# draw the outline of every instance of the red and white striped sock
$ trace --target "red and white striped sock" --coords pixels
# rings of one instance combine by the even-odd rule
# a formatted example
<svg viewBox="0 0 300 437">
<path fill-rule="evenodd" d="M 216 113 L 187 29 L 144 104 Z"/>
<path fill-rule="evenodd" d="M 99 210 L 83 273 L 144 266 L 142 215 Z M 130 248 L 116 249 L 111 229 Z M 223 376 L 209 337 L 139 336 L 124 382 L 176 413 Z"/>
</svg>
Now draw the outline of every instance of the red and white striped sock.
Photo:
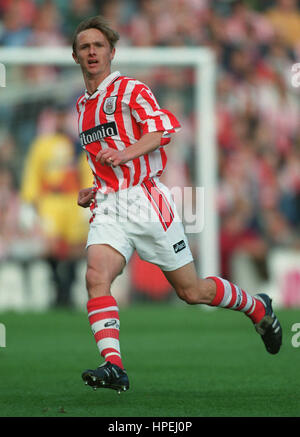
<svg viewBox="0 0 300 437">
<path fill-rule="evenodd" d="M 249 294 L 236 285 L 225 279 L 218 277 L 209 277 L 205 279 L 211 279 L 215 281 L 216 287 L 216 294 L 213 300 L 210 304 L 210 306 L 214 306 L 221 307 L 243 312 L 256 324 L 264 317 L 265 313 L 265 308 L 263 304 L 260 300 Z"/>
<path fill-rule="evenodd" d="M 87 302 L 87 306 L 89 321 L 100 353 L 104 360 L 116 365 L 123 369 L 124 368 L 121 359 L 119 339 L 119 309 L 116 300 L 111 296 L 100 296 L 102 297 L 92 298 Z"/>
</svg>

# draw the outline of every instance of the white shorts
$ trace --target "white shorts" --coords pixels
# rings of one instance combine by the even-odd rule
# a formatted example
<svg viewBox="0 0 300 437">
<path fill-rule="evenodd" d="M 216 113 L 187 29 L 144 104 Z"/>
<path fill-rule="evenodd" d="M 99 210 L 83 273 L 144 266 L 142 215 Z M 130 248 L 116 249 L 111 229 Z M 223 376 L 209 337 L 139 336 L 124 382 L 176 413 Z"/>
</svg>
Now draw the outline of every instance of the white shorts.
<svg viewBox="0 0 300 437">
<path fill-rule="evenodd" d="M 103 194 L 97 191 L 95 199 L 95 206 L 91 220 L 87 243 L 86 247 L 95 244 L 108 244 L 122 254 L 127 264 L 136 249 L 140 258 L 158 266 L 164 271 L 172 271 L 192 262 L 193 258 L 185 232 L 169 189 L 156 178 L 152 178 L 144 183 L 115 193 Z"/>
</svg>

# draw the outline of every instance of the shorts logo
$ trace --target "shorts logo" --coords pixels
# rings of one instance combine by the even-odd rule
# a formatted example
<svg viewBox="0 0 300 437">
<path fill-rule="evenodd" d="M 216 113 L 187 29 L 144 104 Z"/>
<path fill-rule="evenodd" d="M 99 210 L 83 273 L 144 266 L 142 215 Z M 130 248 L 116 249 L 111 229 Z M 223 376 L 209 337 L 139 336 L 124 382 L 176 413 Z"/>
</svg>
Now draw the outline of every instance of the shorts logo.
<svg viewBox="0 0 300 437">
<path fill-rule="evenodd" d="M 177 243 L 173 245 L 174 251 L 176 253 L 177 253 L 186 248 L 186 244 L 185 244 L 184 240 L 182 240 Z"/>
<path fill-rule="evenodd" d="M 95 127 L 85 131 L 80 134 L 80 139 L 82 147 L 86 147 L 85 146 L 94 142 L 100 141 L 102 139 L 106 137 L 110 137 L 114 136 L 118 134 L 117 127 L 115 122 L 108 122 L 110 123 L 106 123 L 95 126 Z"/>
<path fill-rule="evenodd" d="M 105 114 L 110 115 L 114 113 L 116 109 L 117 97 L 118 96 L 113 96 L 105 99 L 103 106 L 103 110 Z"/>
</svg>

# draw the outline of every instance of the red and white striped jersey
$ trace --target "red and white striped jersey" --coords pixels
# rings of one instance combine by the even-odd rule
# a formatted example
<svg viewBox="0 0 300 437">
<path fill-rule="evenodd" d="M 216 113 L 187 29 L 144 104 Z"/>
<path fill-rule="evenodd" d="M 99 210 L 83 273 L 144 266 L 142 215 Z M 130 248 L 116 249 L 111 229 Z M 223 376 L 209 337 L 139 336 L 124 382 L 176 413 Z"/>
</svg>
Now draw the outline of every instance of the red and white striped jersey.
<svg viewBox="0 0 300 437">
<path fill-rule="evenodd" d="M 181 125 L 171 112 L 160 108 L 150 89 L 140 81 L 123 76 L 118 71 L 109 75 L 99 86 L 94 94 L 90 96 L 87 92 L 77 100 L 78 121 L 80 141 L 87 154 L 88 162 L 94 175 L 94 183 L 96 188 L 103 193 L 127 188 L 142 183 L 152 177 L 161 175 L 165 168 L 167 159 L 164 146 L 170 142 L 170 134 L 179 130 Z M 116 167 L 101 164 L 95 160 L 97 154 L 101 149 L 110 148 L 122 150 L 138 141 L 144 134 L 157 131 L 164 131 L 160 147 L 150 153 Z"/>
</svg>

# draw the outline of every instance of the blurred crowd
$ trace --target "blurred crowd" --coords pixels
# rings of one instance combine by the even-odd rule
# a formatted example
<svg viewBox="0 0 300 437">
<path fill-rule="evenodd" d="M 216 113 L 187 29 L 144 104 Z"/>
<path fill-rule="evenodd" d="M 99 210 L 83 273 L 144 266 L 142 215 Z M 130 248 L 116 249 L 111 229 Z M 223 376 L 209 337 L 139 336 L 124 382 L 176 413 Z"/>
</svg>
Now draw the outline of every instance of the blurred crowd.
<svg viewBox="0 0 300 437">
<path fill-rule="evenodd" d="M 296 0 L 253 1 L 233 0 L 70 0 L 0 0 L 0 46 L 69 46 L 75 27 L 85 17 L 101 13 L 121 35 L 119 46 L 137 46 L 210 47 L 217 57 L 217 99 L 216 116 L 219 168 L 218 202 L 221 228 L 220 237 L 222 276 L 231 278 L 231 259 L 235 253 L 246 252 L 263 278 L 268 276 L 266 261 L 269 251 L 276 246 L 300 249 L 299 231 L 300 227 L 300 89 L 292 85 L 292 65 L 300 62 L 300 2 Z M 192 131 L 196 121 L 193 110 L 193 73 L 186 69 L 158 70 L 148 79 L 162 106 L 174 111 L 184 126 L 180 137 L 181 147 L 174 158 L 169 151 L 174 175 L 169 177 L 170 184 L 178 182 L 178 174 L 194 176 L 193 159 L 195 146 Z M 14 180 L 14 169 L 8 172 L 9 163 L 14 161 L 19 149 L 6 139 L 2 144 L 0 139 L 0 258 L 5 256 L 9 232 L 16 217 L 15 212 L 21 181 Z M 168 291 L 165 282 L 160 286 L 164 295 Z M 182 184 L 190 182 L 182 176 Z M 16 176 L 20 169 L 15 169 Z M 13 196 L 7 194 L 14 191 Z"/>
</svg>

